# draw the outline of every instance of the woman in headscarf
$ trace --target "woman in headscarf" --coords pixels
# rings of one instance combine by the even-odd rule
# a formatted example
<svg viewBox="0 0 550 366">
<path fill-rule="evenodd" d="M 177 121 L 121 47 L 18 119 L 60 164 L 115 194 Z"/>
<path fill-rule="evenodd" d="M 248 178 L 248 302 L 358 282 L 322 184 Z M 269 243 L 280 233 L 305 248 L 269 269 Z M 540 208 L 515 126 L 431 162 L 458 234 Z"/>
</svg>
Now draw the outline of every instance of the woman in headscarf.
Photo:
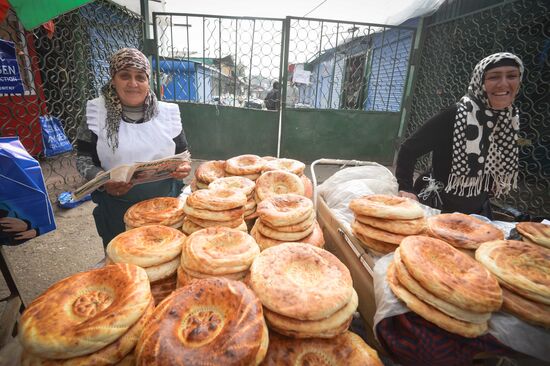
<svg viewBox="0 0 550 366">
<path fill-rule="evenodd" d="M 431 194 L 432 200 L 424 201 L 434 203 L 444 212 L 460 212 L 468 214 L 479 214 L 491 218 L 491 210 L 489 202 L 489 193 L 493 194 L 497 197 L 508 194 L 511 189 L 517 188 L 519 111 L 513 104 L 519 89 L 524 69 L 522 62 L 516 55 L 505 52 L 490 55 L 479 62 L 474 69 L 467 92 L 457 104 L 442 111 L 430 119 L 403 143 L 398 154 L 396 166 L 396 174 L 401 196 L 418 199 L 417 193 L 422 200 Z M 432 161 L 431 180 L 428 176 L 422 181 L 413 182 L 414 165 L 419 157 L 432 151 Z"/>
<path fill-rule="evenodd" d="M 145 55 L 135 48 L 123 48 L 112 55 L 109 63 L 110 81 L 104 85 L 98 98 L 88 101 L 86 111 L 86 117 L 78 131 L 77 169 L 84 178 L 90 180 L 100 173 L 121 165 L 164 158 L 187 150 L 187 142 L 182 126 L 178 104 L 159 102 L 149 86 L 151 71 L 149 62 Z M 129 207 L 138 202 L 155 197 L 177 196 L 183 186 L 182 179 L 186 177 L 191 169 L 189 163 L 184 163 L 173 173 L 170 179 L 133 186 L 129 183 L 113 181 L 106 182 L 102 188 L 92 193 L 92 199 L 97 205 L 93 213 L 98 233 L 101 237 L 105 246 L 117 235 L 125 230 L 123 219 L 124 214 Z"/>
</svg>

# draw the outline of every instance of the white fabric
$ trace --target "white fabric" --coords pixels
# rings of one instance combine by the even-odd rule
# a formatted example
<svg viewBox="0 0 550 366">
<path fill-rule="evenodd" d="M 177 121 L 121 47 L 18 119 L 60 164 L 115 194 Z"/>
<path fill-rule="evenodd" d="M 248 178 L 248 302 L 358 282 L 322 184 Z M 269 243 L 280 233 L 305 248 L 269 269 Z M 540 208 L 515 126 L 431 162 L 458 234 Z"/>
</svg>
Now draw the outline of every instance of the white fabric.
<svg viewBox="0 0 550 366">
<path fill-rule="evenodd" d="M 103 96 L 88 101 L 86 112 L 87 123 L 90 130 L 98 136 L 96 149 L 103 169 L 108 170 L 120 165 L 159 159 L 173 155 L 175 151 L 175 143 L 173 139 L 181 133 L 182 127 L 179 106 L 171 103 L 159 102 L 159 112 L 157 116 L 149 121 L 137 124 L 121 121 L 119 132 L 119 146 L 114 152 L 111 146 L 107 144 L 108 140 L 105 125 L 107 113 Z"/>
</svg>

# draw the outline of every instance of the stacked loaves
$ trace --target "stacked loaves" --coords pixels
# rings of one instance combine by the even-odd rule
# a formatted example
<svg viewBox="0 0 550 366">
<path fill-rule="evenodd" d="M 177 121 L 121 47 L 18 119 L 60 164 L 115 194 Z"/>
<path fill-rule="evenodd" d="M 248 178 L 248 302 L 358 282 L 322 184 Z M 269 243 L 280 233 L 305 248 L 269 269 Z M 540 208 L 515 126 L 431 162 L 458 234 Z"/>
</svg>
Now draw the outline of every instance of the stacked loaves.
<svg viewBox="0 0 550 366">
<path fill-rule="evenodd" d="M 124 218 L 125 225 L 127 230 L 147 225 L 163 225 L 179 229 L 181 228 L 185 214 L 183 210 L 184 204 L 182 201 L 177 198 L 169 197 L 159 197 L 157 198 L 149 199 L 135 204 L 126 211 Z"/>
<path fill-rule="evenodd" d="M 195 176 L 191 183 L 191 189 L 193 192 L 199 189 L 206 189 L 210 183 L 219 178 L 225 177 L 225 160 L 214 160 L 205 162 L 199 165 L 195 171 Z"/>
<path fill-rule="evenodd" d="M 545 224 L 541 223 L 531 222 L 521 222 L 516 224 L 516 229 L 522 237 L 522 240 L 530 243 L 539 245 L 550 249 L 550 225 Z"/>
<path fill-rule="evenodd" d="M 155 309 L 150 321 L 146 325 L 136 347 L 136 365 L 141 366 L 210 365 L 257 365 L 261 363 L 267 351 L 269 338 L 263 315 L 262 306 L 257 296 L 243 282 L 220 278 L 209 278 L 196 281 L 187 286 L 178 289 Z"/>
<path fill-rule="evenodd" d="M 427 235 L 442 240 L 473 257 L 475 249 L 477 249 L 481 243 L 489 241 L 504 239 L 504 234 L 501 230 L 487 222 L 469 215 L 458 213 L 452 213 L 450 214 L 441 214 L 433 216 L 427 219 Z"/>
<path fill-rule="evenodd" d="M 550 249 L 521 241 L 507 240 L 499 240 L 481 244 L 475 253 L 476 259 L 484 265 L 498 280 L 502 286 L 503 294 L 503 310 L 512 314 L 530 323 L 550 329 Z"/>
<path fill-rule="evenodd" d="M 316 219 L 312 201 L 304 196 L 290 193 L 271 196 L 259 203 L 257 207 L 258 218 L 250 232 L 262 250 L 286 242 L 298 242 L 307 243 L 319 247 L 324 246 L 324 239 L 322 231 Z"/>
<path fill-rule="evenodd" d="M 191 193 L 187 198 L 183 209 L 187 216 L 183 221 L 182 231 L 189 235 L 196 231 L 210 227 L 220 226 L 232 228 L 237 228 L 243 231 L 248 231 L 244 219 L 244 208 L 247 202 L 247 198 L 242 190 L 230 189 L 202 189 Z"/>
<path fill-rule="evenodd" d="M 115 365 L 132 352 L 154 308 L 146 271 L 139 267 L 129 264 L 116 264 L 85 272 L 78 273 L 60 281 L 49 288 L 29 305 L 22 315 L 19 324 L 19 339 L 23 347 L 21 365 Z"/>
<path fill-rule="evenodd" d="M 328 251 L 303 243 L 284 243 L 260 252 L 250 267 L 249 285 L 263 303 L 265 317 L 270 329 L 284 335 L 296 338 L 331 338 L 345 332 L 350 324 L 358 303 L 357 294 L 353 288 L 351 276 L 347 267 Z"/>
<path fill-rule="evenodd" d="M 272 196 L 282 194 L 286 194 L 290 193 L 304 196 L 305 191 L 303 182 L 296 174 L 282 170 L 274 170 L 263 172 L 256 181 L 255 198 L 256 202 L 258 203 Z"/>
<path fill-rule="evenodd" d="M 181 257 L 181 265 L 178 269 L 178 287 L 186 286 L 194 280 L 217 276 L 237 280 L 243 279 L 246 275 L 255 257 L 260 253 L 260 249 L 252 237 L 246 233 L 239 230 L 222 227 L 214 227 L 200 230 L 190 235 L 185 242 Z"/>
<path fill-rule="evenodd" d="M 301 180 L 303 184 L 304 188 L 304 195 L 312 200 L 313 194 L 313 188 L 311 180 L 304 174 L 305 164 L 300 161 L 294 159 L 282 158 L 274 158 L 265 162 L 265 163 L 262 169 L 262 173 L 269 171 L 280 170 L 289 172 L 294 174 L 298 176 Z"/>
<path fill-rule="evenodd" d="M 173 228 L 161 225 L 149 225 L 133 229 L 120 234 L 113 239 L 108 245 L 106 249 L 106 263 L 130 263 L 144 268 L 147 273 L 151 286 L 151 291 L 157 304 L 172 292 L 176 287 L 177 278 L 176 273 L 177 269 L 180 265 L 180 260 L 183 244 L 186 238 L 184 234 Z"/>
<path fill-rule="evenodd" d="M 237 176 L 230 177 L 226 177 L 217 179 L 208 185 L 208 189 L 231 189 L 238 190 L 245 194 L 247 201 L 244 207 L 244 219 L 247 220 L 255 214 L 256 210 L 256 202 L 254 198 L 255 190 L 256 183 L 248 178 Z"/>
<path fill-rule="evenodd" d="M 417 203 L 410 199 L 401 197 L 384 195 L 367 195 L 350 201 L 349 207 L 353 212 L 355 216 L 355 220 L 352 224 L 352 232 L 363 245 L 378 254 L 386 254 L 395 250 L 406 236 L 419 234 L 423 232 L 425 228 L 425 224 L 424 213 L 422 209 Z"/>
<path fill-rule="evenodd" d="M 502 306 L 502 292 L 495 277 L 474 259 L 441 240 L 424 236 L 407 236 L 396 250 L 392 262 L 388 268 L 387 277 L 391 290 L 400 299 L 413 311 L 425 319 L 452 333 L 471 338 L 481 335 L 487 331 L 487 323 L 493 311 L 497 311 Z"/>
</svg>

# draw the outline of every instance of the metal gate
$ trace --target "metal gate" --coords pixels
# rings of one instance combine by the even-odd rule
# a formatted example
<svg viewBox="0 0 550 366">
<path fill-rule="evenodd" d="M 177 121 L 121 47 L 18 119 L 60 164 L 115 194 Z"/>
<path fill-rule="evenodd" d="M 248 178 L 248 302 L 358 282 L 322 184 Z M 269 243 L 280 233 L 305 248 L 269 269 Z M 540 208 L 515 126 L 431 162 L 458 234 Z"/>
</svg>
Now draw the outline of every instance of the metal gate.
<svg viewBox="0 0 550 366">
<path fill-rule="evenodd" d="M 108 78 L 108 59 L 112 53 L 122 47 L 142 47 L 142 21 L 140 16 L 106 0 L 98 0 L 55 19 L 53 33 L 49 33 L 45 28 L 39 27 L 30 32 L 24 30 L 14 13 L 10 12 L 4 22 L 0 23 L 0 39 L 14 42 L 24 89 L 23 95 L 8 95 L 0 94 L 0 136 L 18 136 L 28 151 L 39 159 L 50 196 L 54 196 L 63 190 L 72 190 L 83 181 L 75 169 L 75 151 L 52 157 L 45 157 L 43 153 L 42 138 L 39 117 L 49 115 L 59 118 L 72 144 L 76 141 L 77 128 L 84 118 L 86 101 L 97 96 L 102 85 Z"/>
<path fill-rule="evenodd" d="M 412 95 L 411 112 L 407 121 L 407 136 L 442 108 L 453 104 L 465 93 L 474 66 L 482 58 L 494 52 L 509 51 L 518 55 L 524 61 L 525 71 L 519 96 L 517 100 L 521 112 L 520 143 L 520 168 L 519 189 L 508 198 L 507 203 L 520 210 L 535 215 L 550 217 L 550 15 L 550 2 L 542 0 L 520 0 L 512 2 L 508 2 L 474 13 L 427 25 L 422 43 L 421 56 L 417 65 L 418 73 Z M 430 161 L 426 156 L 416 167 L 419 172 L 427 170 Z"/>
<path fill-rule="evenodd" d="M 416 26 L 397 26 L 330 20 L 288 17 L 284 19 L 235 17 L 195 14 L 153 13 L 156 91 L 164 100 L 181 103 L 184 127 L 189 138 L 194 156 L 199 158 L 222 159 L 241 153 L 291 156 L 308 162 L 324 156 L 343 158 L 382 159 L 390 162 L 399 125 L 412 45 L 415 35 Z M 264 99 L 276 81 L 281 86 L 278 93 L 282 101 L 277 107 L 278 113 L 266 110 Z M 243 132 L 252 138 L 243 138 Z"/>
</svg>

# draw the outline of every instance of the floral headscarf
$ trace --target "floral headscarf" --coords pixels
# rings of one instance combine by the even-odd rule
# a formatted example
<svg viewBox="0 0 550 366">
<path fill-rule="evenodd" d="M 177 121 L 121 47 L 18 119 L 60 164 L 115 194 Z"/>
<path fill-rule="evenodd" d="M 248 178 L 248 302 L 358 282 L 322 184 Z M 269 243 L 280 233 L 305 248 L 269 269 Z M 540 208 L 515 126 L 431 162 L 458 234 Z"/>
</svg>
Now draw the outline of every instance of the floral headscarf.
<svg viewBox="0 0 550 366">
<path fill-rule="evenodd" d="M 520 82 L 524 71 L 522 61 L 512 53 L 500 52 L 489 56 L 481 60 L 474 69 L 467 94 L 458 101 L 453 134 L 453 148 L 451 172 L 445 190 L 457 195 L 470 197 L 492 189 L 497 197 L 508 193 L 513 188 L 517 188 L 518 154 L 517 142 L 519 127 L 519 109 L 513 105 L 501 110 L 495 110 L 490 107 L 488 98 L 484 85 L 484 76 L 488 67 L 503 60 L 512 60 L 514 65 L 520 69 Z"/>
<path fill-rule="evenodd" d="M 122 105 L 113 84 L 113 79 L 116 73 L 127 68 L 134 68 L 144 72 L 150 80 L 151 70 L 149 61 L 145 55 L 137 49 L 131 48 L 122 48 L 112 55 L 109 62 L 110 81 L 102 87 L 101 92 L 104 98 L 107 112 L 106 124 L 108 143 L 114 151 L 118 146 L 118 132 L 122 116 Z M 158 103 L 155 94 L 150 88 L 144 102 L 144 121 L 148 121 L 155 117 L 158 113 Z"/>
</svg>

